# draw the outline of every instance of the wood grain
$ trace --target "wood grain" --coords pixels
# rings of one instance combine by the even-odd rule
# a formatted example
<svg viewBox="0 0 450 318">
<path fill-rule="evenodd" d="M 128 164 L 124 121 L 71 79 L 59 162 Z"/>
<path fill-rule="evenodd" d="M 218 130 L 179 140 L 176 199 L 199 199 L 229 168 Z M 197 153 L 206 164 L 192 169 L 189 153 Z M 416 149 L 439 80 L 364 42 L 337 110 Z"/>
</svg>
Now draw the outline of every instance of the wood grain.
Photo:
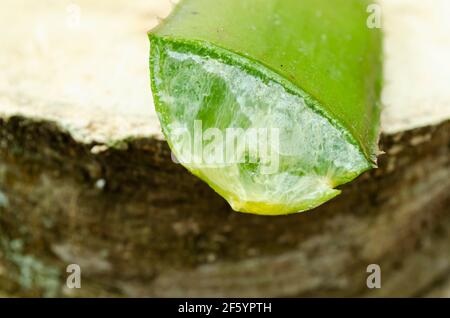
<svg viewBox="0 0 450 318">
<path fill-rule="evenodd" d="M 232 212 L 226 203 L 210 189 L 171 160 L 170 152 L 160 133 L 149 90 L 147 30 L 170 12 L 171 4 L 161 0 L 109 1 L 3 0 L 0 5 L 0 20 L 2 49 L 0 55 L 0 295 L 51 296 L 410 296 L 442 295 L 450 269 L 450 120 L 449 64 L 445 62 L 450 55 L 449 6 L 446 0 L 382 0 L 386 56 L 382 148 L 385 154 L 380 157 L 379 168 L 344 187 L 343 196 L 309 213 L 273 218 L 244 215 Z M 82 290 L 65 289 L 65 267 L 71 263 L 80 264 L 83 271 Z M 375 291 L 368 290 L 365 283 L 367 264 L 381 264 L 384 287 Z M 74 8 L 81 10 L 79 26 L 70 21 Z"/>
</svg>

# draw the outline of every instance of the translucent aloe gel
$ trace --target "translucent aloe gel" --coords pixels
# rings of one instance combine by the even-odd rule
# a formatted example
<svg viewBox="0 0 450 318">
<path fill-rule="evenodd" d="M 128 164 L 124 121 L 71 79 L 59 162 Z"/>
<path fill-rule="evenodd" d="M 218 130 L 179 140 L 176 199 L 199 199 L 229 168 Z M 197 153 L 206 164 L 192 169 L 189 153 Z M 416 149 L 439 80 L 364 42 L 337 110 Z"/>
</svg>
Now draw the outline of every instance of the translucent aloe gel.
<svg viewBox="0 0 450 318">
<path fill-rule="evenodd" d="M 381 31 L 366 26 L 368 1 L 356 0 L 184 0 L 164 23 L 150 33 L 151 49 L 150 61 L 152 89 L 156 107 L 164 133 L 173 152 L 187 169 L 205 181 L 237 211 L 270 215 L 288 214 L 312 209 L 341 193 L 336 187 L 352 180 L 365 171 L 376 166 L 381 68 Z"/>
</svg>

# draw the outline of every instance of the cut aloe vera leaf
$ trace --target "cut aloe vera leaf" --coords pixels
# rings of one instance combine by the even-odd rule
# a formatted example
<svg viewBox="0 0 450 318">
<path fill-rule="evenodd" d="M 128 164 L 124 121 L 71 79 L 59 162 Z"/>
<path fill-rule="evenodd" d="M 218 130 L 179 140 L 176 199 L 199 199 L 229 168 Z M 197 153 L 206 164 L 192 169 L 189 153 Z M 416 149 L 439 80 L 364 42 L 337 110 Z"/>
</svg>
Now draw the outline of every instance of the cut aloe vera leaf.
<svg viewBox="0 0 450 318">
<path fill-rule="evenodd" d="M 233 210 L 257 214 L 278 215 L 309 210 L 322 204 L 340 193 L 336 187 L 352 180 L 365 171 L 376 166 L 381 72 L 381 31 L 366 26 L 368 0 L 185 0 L 178 5 L 173 14 L 149 34 L 151 45 L 150 61 L 152 92 L 163 132 L 175 156 L 191 172 L 205 181 L 231 204 Z"/>
</svg>

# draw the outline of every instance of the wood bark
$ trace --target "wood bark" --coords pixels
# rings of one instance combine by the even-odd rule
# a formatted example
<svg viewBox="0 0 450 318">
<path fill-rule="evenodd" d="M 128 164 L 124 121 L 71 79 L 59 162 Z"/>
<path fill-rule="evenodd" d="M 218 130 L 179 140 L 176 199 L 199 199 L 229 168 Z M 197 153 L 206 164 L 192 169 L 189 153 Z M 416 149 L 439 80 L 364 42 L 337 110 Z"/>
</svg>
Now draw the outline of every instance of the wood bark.
<svg viewBox="0 0 450 318">
<path fill-rule="evenodd" d="M 445 10 L 444 1 L 383 1 L 386 42 L 386 58 L 383 127 L 379 168 L 342 187 L 343 195 L 312 212 L 282 217 L 261 217 L 236 213 L 212 190 L 171 160 L 170 150 L 160 134 L 148 91 L 147 51 L 145 30 L 170 10 L 164 1 L 117 2 L 110 6 L 80 0 L 81 17 L 79 29 L 58 25 L 66 16 L 66 8 L 55 2 L 4 1 L 12 9 L 26 8 L 14 17 L 0 10 L 0 26 L 14 18 L 19 22 L 0 38 L 7 45 L 0 81 L 0 296 L 319 296 L 448 296 L 448 279 L 450 272 L 450 100 L 446 59 L 450 51 L 449 36 L 440 28 L 439 11 Z M 66 266 L 74 263 L 82 267 L 82 289 L 66 288 Z M 379 264 L 382 271 L 382 289 L 370 290 L 366 284 L 368 264 Z M 25 21 L 33 21 L 34 31 L 29 36 Z M 120 64 L 117 77 L 107 76 Z M 88 92 L 86 99 L 80 98 L 80 92 Z"/>
</svg>

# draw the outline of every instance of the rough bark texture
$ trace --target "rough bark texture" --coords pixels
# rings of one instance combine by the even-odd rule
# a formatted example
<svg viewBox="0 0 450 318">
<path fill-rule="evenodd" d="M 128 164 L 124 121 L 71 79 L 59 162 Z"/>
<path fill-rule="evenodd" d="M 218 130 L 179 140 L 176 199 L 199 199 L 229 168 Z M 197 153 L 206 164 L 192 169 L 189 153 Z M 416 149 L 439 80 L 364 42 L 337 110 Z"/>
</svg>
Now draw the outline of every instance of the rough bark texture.
<svg viewBox="0 0 450 318">
<path fill-rule="evenodd" d="M 224 201 L 198 180 L 170 161 L 170 153 L 164 142 L 144 139 L 124 143 L 120 149 L 112 148 L 95 154 L 96 144 L 80 144 L 52 124 L 15 117 L 0 122 L 2 203 L 0 220 L 2 252 L 0 286 L 9 293 L 57 295 L 61 293 L 67 264 L 76 263 L 83 268 L 83 287 L 77 295 L 97 294 L 137 296 L 200 296 L 359 295 L 367 291 L 365 281 L 367 264 L 381 264 L 386 286 L 379 291 L 382 295 L 402 296 L 415 295 L 428 285 L 450 271 L 449 158 L 449 122 L 393 136 L 383 136 L 383 146 L 387 154 L 382 157 L 379 169 L 346 187 L 343 196 L 312 212 L 286 217 L 267 218 L 233 213 Z"/>
<path fill-rule="evenodd" d="M 159 134 L 153 113 L 147 111 L 147 98 L 137 107 L 128 110 L 127 94 L 112 103 L 114 107 L 89 111 L 80 106 L 80 102 L 60 93 L 63 102 L 53 102 L 52 96 L 33 90 L 29 79 L 41 72 L 25 69 L 6 68 L 6 81 L 0 81 L 0 296 L 314 296 L 448 296 L 450 267 L 450 132 L 448 83 L 444 65 L 423 77 L 417 75 L 427 69 L 423 63 L 438 48 L 450 51 L 449 45 L 421 33 L 409 38 L 395 32 L 430 19 L 423 3 L 411 0 L 416 6 L 409 7 L 405 1 L 399 0 L 386 13 L 387 49 L 384 128 L 380 146 L 386 153 L 380 157 L 379 168 L 344 187 L 340 197 L 311 212 L 283 217 L 261 217 L 234 213 L 223 200 L 204 184 L 171 161 L 169 149 Z M 129 20 L 136 16 L 152 16 L 141 0 L 127 11 L 118 5 L 101 19 L 89 1 L 79 0 L 88 21 Z M 143 32 L 147 19 L 123 32 L 126 41 L 111 51 L 111 55 L 123 53 L 123 49 L 140 45 L 134 34 Z M 67 264 L 78 263 L 82 269 L 82 289 L 72 290 L 65 288 Z M 382 289 L 370 291 L 366 285 L 366 267 L 374 262 L 382 268 Z M 406 63 L 401 62 L 413 46 L 427 41 L 428 46 Z M 127 73 L 113 85 L 125 89 L 135 74 Z M 76 75 L 75 68 L 68 65 L 66 70 L 51 69 L 55 74 Z M 17 46 L 8 57 L 12 66 L 22 51 Z M 78 61 L 70 46 L 61 39 L 66 55 Z M 111 98 L 96 92 L 95 102 L 111 102 Z M 136 66 L 141 50 L 125 62 Z M 419 90 L 423 81 L 432 81 L 430 89 Z M 47 1 L 47 10 L 56 10 L 56 1 Z M 48 37 L 59 34 L 57 28 L 51 28 Z M 96 78 L 98 90 L 105 88 L 103 82 Z M 10 1 L 10 6 L 19 5 L 26 1 Z M 437 53 L 432 56 L 437 63 L 441 56 Z M 408 67 L 418 76 L 408 76 Z M 110 24 L 103 22 L 104 30 L 109 29 Z M 114 37 L 104 36 L 113 44 Z M 72 45 L 90 46 L 86 42 Z M 100 42 L 98 48 L 109 47 Z M 147 76 L 145 68 L 140 75 Z"/>
</svg>

